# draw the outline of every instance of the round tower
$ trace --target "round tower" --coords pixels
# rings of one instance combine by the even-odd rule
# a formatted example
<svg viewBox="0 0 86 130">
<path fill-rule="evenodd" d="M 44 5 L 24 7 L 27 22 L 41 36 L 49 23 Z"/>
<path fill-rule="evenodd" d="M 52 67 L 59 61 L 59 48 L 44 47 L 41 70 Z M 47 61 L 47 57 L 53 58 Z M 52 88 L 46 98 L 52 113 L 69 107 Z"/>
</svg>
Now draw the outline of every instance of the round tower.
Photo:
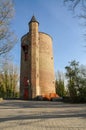
<svg viewBox="0 0 86 130">
<path fill-rule="evenodd" d="M 38 26 L 39 24 L 34 15 L 29 23 L 29 31 L 30 35 L 31 49 L 31 83 L 32 93 L 32 97 L 33 99 L 36 95 L 40 95 L 39 79 L 39 39 Z"/>
<path fill-rule="evenodd" d="M 31 94 L 31 89 L 29 83 L 30 85 L 31 79 L 31 49 L 30 38 L 30 34 L 28 33 L 24 35 L 21 39 L 21 61 L 20 76 L 20 97 L 23 99 L 30 99 L 32 97 Z"/>
<path fill-rule="evenodd" d="M 30 21 L 29 24 L 29 32 L 22 37 L 21 40 L 21 62 L 20 79 L 20 97 L 24 99 L 29 99 L 34 98 L 39 95 L 49 95 L 51 93 L 55 93 L 55 83 L 54 66 L 53 52 L 52 47 L 52 38 L 48 34 L 41 32 L 38 31 L 39 24 L 35 17 L 36 16 L 33 16 Z"/>
<path fill-rule="evenodd" d="M 40 82 L 39 82 L 41 90 L 41 95 L 47 95 L 51 93 L 55 93 L 55 82 L 54 67 L 54 60 L 53 55 L 52 44 L 52 40 L 51 36 L 48 35 L 48 34 L 41 32 L 39 32 L 39 67 L 40 65 L 39 69 L 40 77 Z"/>
</svg>

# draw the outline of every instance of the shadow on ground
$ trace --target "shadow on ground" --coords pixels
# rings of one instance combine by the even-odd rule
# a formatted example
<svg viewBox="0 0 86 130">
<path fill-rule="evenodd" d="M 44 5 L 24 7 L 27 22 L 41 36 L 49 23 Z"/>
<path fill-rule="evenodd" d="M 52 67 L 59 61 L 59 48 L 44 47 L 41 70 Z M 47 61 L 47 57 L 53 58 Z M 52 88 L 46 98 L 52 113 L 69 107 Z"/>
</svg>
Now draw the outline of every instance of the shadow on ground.
<svg viewBox="0 0 86 130">
<path fill-rule="evenodd" d="M 71 113 L 66 115 L 59 113 L 60 114 L 55 113 L 51 113 L 45 114 L 47 113 L 43 114 L 45 113 L 42 114 L 40 112 L 38 116 L 38 114 L 36 115 L 37 114 L 25 115 L 16 116 L 12 117 L 0 118 L 0 122 L 12 121 L 13 119 L 13 121 L 16 120 L 27 120 L 31 119 L 29 120 L 36 119 L 46 119 L 59 118 L 76 118 L 74 117 L 81 118 L 86 118 L 86 113 L 80 114 L 75 114 Z"/>
<path fill-rule="evenodd" d="M 60 108 L 61 106 L 61 109 L 64 105 L 64 108 L 78 107 L 82 107 L 80 106 L 85 107 L 86 106 L 86 102 L 85 104 L 72 104 L 60 102 L 46 101 L 31 101 L 17 100 L 6 100 L 2 102 L 1 101 L 0 106 L 3 106 L 3 109 L 9 109 L 10 106 L 10 109 L 14 109 L 14 108 L 18 109 L 23 108 L 58 108 L 59 107 Z M 2 107 L 1 108 L 2 110 Z"/>
<path fill-rule="evenodd" d="M 31 119 L 29 120 L 36 119 L 45 119 L 60 118 L 76 118 L 74 117 L 81 118 L 86 118 L 86 108 L 85 110 L 86 106 L 86 104 L 65 104 L 61 102 L 57 103 L 59 102 L 54 102 L 44 101 L 46 102 L 42 101 L 44 102 L 38 101 L 26 101 L 16 100 L 18 101 L 14 100 L 9 100 L 5 101 L 4 100 L 1 104 L 0 102 L 0 109 L 20 109 L 25 108 L 23 109 L 24 111 L 27 107 L 31 112 L 32 109 L 30 108 L 34 108 L 34 113 L 33 111 L 29 114 L 25 115 L 24 112 L 18 115 L 8 116 L 4 118 L 5 117 L 1 118 L 0 117 L 0 122 L 3 122 L 15 120 L 27 120 Z M 44 109 L 45 111 L 37 111 L 36 113 L 35 114 L 35 109 L 37 110 L 37 108 L 45 108 L 45 109 Z M 55 108 L 55 112 L 54 110 L 50 112 L 48 111 L 47 110 L 46 112 L 46 108 L 50 108 L 48 109 L 51 110 L 53 108 Z M 81 107 L 85 107 L 85 108 L 83 109 L 81 109 Z M 78 109 L 76 111 L 76 108 L 80 108 Z M 59 108 L 59 112 L 58 110 Z M 65 109 L 67 110 L 64 110 Z"/>
</svg>

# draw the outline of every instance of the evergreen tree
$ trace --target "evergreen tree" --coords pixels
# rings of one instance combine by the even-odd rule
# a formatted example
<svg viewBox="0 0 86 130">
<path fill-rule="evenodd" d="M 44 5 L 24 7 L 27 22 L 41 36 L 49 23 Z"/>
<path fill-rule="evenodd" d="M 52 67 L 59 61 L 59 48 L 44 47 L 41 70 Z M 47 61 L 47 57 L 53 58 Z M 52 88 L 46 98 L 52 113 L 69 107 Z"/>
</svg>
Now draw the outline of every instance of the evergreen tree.
<svg viewBox="0 0 86 130">
<path fill-rule="evenodd" d="M 65 94 L 65 88 L 63 74 L 60 72 L 58 72 L 56 78 L 56 83 L 55 81 L 56 89 L 56 93 L 61 97 L 63 97 Z"/>
<path fill-rule="evenodd" d="M 70 62 L 69 61 L 70 65 L 65 67 L 66 71 L 66 76 L 68 80 L 68 88 L 70 96 L 73 101 L 76 101 L 77 99 L 82 101 L 86 100 L 86 69 L 85 67 L 83 71 L 83 66 L 82 69 L 79 65 L 79 62 L 76 62 L 75 60 Z"/>
</svg>

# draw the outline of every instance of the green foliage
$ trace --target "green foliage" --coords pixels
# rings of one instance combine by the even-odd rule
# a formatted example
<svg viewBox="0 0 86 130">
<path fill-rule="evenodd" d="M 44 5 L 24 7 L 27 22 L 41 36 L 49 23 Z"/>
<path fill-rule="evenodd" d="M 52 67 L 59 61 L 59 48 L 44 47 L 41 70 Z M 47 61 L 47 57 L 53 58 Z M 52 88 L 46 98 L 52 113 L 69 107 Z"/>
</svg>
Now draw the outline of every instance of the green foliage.
<svg viewBox="0 0 86 130">
<path fill-rule="evenodd" d="M 62 72 L 58 72 L 55 83 L 56 89 L 56 93 L 61 97 L 63 97 L 65 94 L 65 87 L 64 83 L 63 74 L 60 73 Z"/>
<path fill-rule="evenodd" d="M 2 68 L 0 72 L 0 97 L 7 98 L 13 98 L 18 97 L 18 94 L 17 89 L 19 77 L 18 75 L 17 68 L 13 65 L 14 64 L 10 62 L 9 64 L 9 61 L 4 61 L 6 62 L 2 63 Z"/>
<path fill-rule="evenodd" d="M 74 59 L 74 61 L 68 62 L 70 63 L 69 66 L 67 66 L 65 67 L 66 71 L 66 76 L 68 80 L 68 86 L 69 94 L 72 100 L 74 101 L 78 100 L 79 97 L 80 101 L 85 101 L 86 99 L 86 68 L 84 67 L 80 67 L 78 61 L 77 63 Z"/>
</svg>

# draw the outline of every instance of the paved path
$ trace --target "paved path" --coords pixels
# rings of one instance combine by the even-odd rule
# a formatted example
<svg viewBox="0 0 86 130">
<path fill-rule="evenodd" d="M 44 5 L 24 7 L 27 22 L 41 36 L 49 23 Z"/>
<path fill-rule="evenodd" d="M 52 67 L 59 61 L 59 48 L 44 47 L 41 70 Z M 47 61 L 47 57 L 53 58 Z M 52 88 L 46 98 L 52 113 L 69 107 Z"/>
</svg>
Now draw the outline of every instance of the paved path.
<svg viewBox="0 0 86 130">
<path fill-rule="evenodd" d="M 5 100 L 7 101 L 0 102 L 0 130 L 86 130 L 86 104 L 67 104 L 59 102 L 37 101 L 30 101 L 12 100 Z"/>
</svg>

